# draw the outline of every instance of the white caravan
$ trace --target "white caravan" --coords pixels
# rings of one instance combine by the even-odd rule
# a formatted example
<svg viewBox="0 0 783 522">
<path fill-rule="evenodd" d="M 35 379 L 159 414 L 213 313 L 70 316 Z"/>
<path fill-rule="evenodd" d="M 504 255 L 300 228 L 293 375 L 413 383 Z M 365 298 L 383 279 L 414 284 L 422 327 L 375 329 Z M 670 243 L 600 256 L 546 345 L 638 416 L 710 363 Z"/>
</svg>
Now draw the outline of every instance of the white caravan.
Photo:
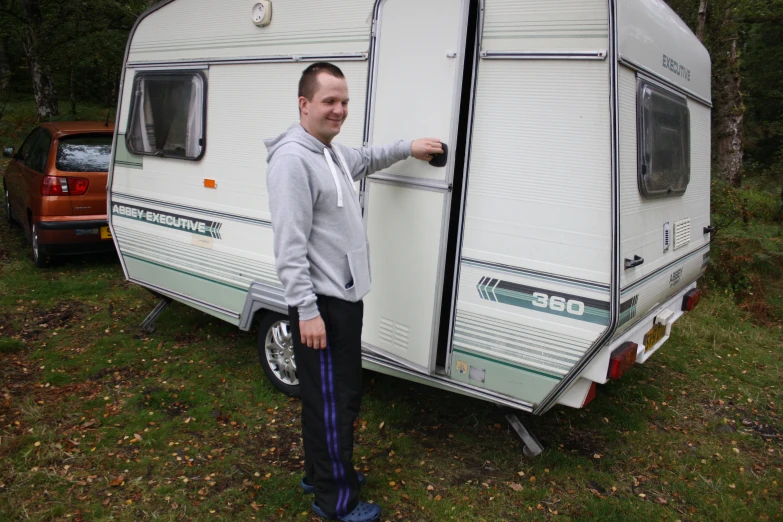
<svg viewBox="0 0 783 522">
<path fill-rule="evenodd" d="M 307 0 L 167 0 L 154 5 L 133 27 L 125 56 L 109 185 L 110 225 L 126 277 L 163 297 L 145 324 L 149 327 L 166 302 L 177 300 L 247 330 L 259 323 L 259 354 L 267 374 L 280 389 L 296 394 L 296 374 L 280 281 L 275 275 L 263 138 L 275 136 L 298 119 L 296 85 L 308 62 L 332 61 L 343 69 L 349 85 L 352 111 L 337 140 L 351 146 L 424 136 L 437 136 L 450 147 L 443 169 L 408 159 L 357 184 L 371 248 L 373 291 L 365 298 L 364 367 L 540 415 L 556 404 L 581 408 L 594 396 L 595 386 L 648 359 L 666 341 L 675 321 L 698 301 L 696 283 L 708 263 L 710 235 L 710 59 L 704 47 L 663 0 L 350 0 L 336 3 Z M 533 439 L 525 437 L 528 453 L 541 451 Z"/>
</svg>

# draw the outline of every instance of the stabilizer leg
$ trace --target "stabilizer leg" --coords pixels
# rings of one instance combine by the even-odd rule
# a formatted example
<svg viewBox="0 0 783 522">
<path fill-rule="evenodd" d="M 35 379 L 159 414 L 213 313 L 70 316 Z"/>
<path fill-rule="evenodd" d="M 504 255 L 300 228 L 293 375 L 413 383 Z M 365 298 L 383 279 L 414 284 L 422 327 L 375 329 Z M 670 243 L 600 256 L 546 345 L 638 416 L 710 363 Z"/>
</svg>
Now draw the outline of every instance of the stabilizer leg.
<svg viewBox="0 0 783 522">
<path fill-rule="evenodd" d="M 530 433 L 524 426 L 519 418 L 516 414 L 506 414 L 506 418 L 507 420 L 520 437 L 524 443 L 523 452 L 527 457 L 532 458 L 540 454 L 543 450 L 543 448 L 535 436 Z"/>
<path fill-rule="evenodd" d="M 148 315 L 140 325 L 141 330 L 149 334 L 153 333 L 155 329 L 154 323 L 160 315 L 171 303 L 172 299 L 165 296 L 161 296 L 159 301 L 152 311 Z"/>
</svg>

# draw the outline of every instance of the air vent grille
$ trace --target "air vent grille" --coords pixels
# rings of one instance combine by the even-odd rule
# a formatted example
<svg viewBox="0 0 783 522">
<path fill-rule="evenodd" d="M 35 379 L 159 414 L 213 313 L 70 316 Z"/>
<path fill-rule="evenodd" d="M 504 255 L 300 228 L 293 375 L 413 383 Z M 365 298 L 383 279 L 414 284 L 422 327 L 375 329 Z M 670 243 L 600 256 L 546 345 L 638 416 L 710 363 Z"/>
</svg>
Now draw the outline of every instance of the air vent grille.
<svg viewBox="0 0 783 522">
<path fill-rule="evenodd" d="M 685 219 L 674 223 L 674 249 L 676 250 L 690 243 L 691 236 L 691 219 Z"/>
<path fill-rule="evenodd" d="M 382 340 L 392 347 L 401 350 L 407 351 L 409 340 L 409 327 L 398 322 L 382 317 L 380 321 L 380 330 L 379 335 L 381 340 Z"/>
</svg>

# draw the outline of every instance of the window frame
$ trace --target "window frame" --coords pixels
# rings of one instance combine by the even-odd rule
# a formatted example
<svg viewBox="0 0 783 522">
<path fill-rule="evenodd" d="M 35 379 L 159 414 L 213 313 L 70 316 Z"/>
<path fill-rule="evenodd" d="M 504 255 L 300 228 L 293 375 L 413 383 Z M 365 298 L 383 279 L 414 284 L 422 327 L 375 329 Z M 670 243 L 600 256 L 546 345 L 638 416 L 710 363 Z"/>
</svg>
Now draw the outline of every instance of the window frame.
<svg viewBox="0 0 783 522">
<path fill-rule="evenodd" d="M 638 76 L 636 91 L 637 102 L 636 121 L 637 135 L 636 139 L 637 155 L 637 181 L 639 192 L 644 198 L 655 199 L 682 196 L 686 193 L 691 179 L 691 148 L 692 126 L 687 97 L 676 91 L 664 85 L 646 77 Z M 687 169 L 687 177 L 683 188 L 675 190 L 666 189 L 664 190 L 650 191 L 645 180 L 646 163 L 645 158 L 649 137 L 646 132 L 646 122 L 644 116 L 646 110 L 644 96 L 645 87 L 672 101 L 684 107 L 687 121 L 687 138 L 684 150 Z"/>
<path fill-rule="evenodd" d="M 51 158 L 52 144 L 54 141 L 52 134 L 46 129 L 42 127 L 39 127 L 40 131 L 38 135 L 31 145 L 31 149 L 25 162 L 25 166 L 30 170 L 39 174 L 46 175 L 47 167 Z M 30 160 L 34 151 L 38 150 L 39 143 L 43 140 L 48 140 L 44 159 L 40 170 L 36 168 L 38 165 L 33 166 Z"/>
<path fill-rule="evenodd" d="M 207 77 L 202 70 L 190 69 L 167 69 L 169 70 L 151 71 L 139 71 L 135 72 L 132 88 L 131 100 L 125 132 L 125 142 L 126 148 L 130 154 L 143 156 L 147 156 L 197 162 L 201 160 L 206 152 L 207 144 L 207 114 L 208 84 Z M 202 82 L 202 117 L 201 150 L 198 156 L 194 157 L 168 155 L 161 151 L 155 152 L 141 152 L 136 150 L 131 146 L 130 137 L 138 102 L 137 89 L 139 80 L 147 77 L 178 76 L 188 75 L 200 77 Z"/>
<path fill-rule="evenodd" d="M 13 158 L 27 166 L 27 159 L 29 156 L 29 150 L 23 155 L 23 151 L 26 145 L 31 151 L 35 143 L 35 142 L 40 134 L 43 130 L 43 128 L 39 126 L 34 128 L 27 136 L 15 154 Z"/>
</svg>

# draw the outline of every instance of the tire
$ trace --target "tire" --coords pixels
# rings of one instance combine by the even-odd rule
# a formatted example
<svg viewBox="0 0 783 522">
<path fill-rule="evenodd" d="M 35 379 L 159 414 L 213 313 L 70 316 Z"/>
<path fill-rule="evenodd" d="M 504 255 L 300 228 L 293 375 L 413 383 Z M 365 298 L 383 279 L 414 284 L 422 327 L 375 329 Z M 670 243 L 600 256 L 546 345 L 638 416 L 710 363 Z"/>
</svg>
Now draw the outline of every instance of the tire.
<svg viewBox="0 0 783 522">
<path fill-rule="evenodd" d="M 41 253 L 37 227 L 34 222 L 30 224 L 30 238 L 32 259 L 35 266 L 39 268 L 44 268 L 49 266 L 50 264 L 49 256 Z"/>
<path fill-rule="evenodd" d="M 5 202 L 6 220 L 9 225 L 13 225 L 14 221 L 11 209 L 10 197 L 7 187 L 4 191 L 5 198 Z"/>
<path fill-rule="evenodd" d="M 266 312 L 259 321 L 257 346 L 259 359 L 264 372 L 274 387 L 289 396 L 300 397 L 299 385 L 288 318 L 280 314 Z"/>
</svg>

